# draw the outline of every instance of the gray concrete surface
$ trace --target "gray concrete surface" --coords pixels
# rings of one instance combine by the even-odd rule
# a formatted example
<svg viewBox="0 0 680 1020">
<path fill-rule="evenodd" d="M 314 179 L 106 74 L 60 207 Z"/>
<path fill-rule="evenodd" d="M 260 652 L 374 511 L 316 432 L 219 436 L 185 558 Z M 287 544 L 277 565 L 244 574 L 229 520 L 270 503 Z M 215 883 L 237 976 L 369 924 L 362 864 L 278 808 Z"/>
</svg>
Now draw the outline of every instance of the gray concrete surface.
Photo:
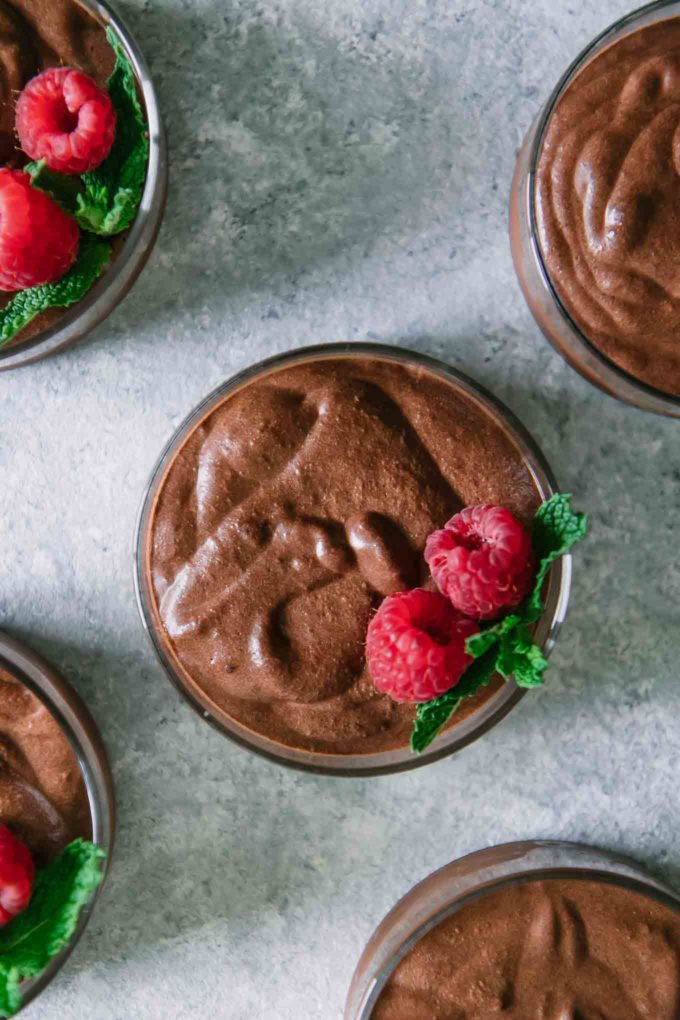
<svg viewBox="0 0 680 1020">
<path fill-rule="evenodd" d="M 121 5 L 155 72 L 170 132 L 172 180 L 167 217 L 152 261 L 129 298 L 84 344 L 56 358 L 0 378 L 0 622 L 53 658 L 87 699 L 110 747 L 119 795 L 120 827 L 114 870 L 88 932 L 65 971 L 26 1016 L 70 1020 L 339 1020 L 350 975 L 367 936 L 386 910 L 417 880 L 455 856 L 497 841 L 537 835 L 586 840 L 627 851 L 678 883 L 678 605 L 680 589 L 676 531 L 680 496 L 678 424 L 638 413 L 598 393 L 561 362 L 539 335 L 516 285 L 508 247 L 506 201 L 514 160 L 524 130 L 566 62 L 600 29 L 628 8 L 628 0 L 333 0 L 128 0 Z M 226 376 L 260 358 L 301 344 L 367 337 L 431 352 L 470 373 L 503 397 L 538 438 L 562 483 L 592 515 L 592 539 L 577 555 L 572 607 L 544 690 L 533 694 L 497 729 L 456 758 L 403 776 L 365 782 L 318 778 L 282 770 L 230 745 L 182 705 L 152 657 L 137 617 L 131 573 L 131 534 L 145 482 L 162 444 L 190 408 Z"/>
</svg>

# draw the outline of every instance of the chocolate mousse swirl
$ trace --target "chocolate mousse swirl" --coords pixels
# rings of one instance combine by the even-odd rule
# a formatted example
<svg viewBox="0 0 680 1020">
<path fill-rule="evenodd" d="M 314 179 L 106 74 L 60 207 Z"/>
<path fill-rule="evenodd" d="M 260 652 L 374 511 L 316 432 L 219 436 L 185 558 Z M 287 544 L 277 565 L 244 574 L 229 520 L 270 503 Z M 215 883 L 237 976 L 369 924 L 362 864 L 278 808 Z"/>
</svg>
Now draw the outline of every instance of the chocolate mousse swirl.
<svg viewBox="0 0 680 1020">
<path fill-rule="evenodd" d="M 372 1013 L 372 1020 L 505 1020 L 676 1020 L 680 1014 L 680 915 L 640 894 L 589 880 L 550 880 L 531 882 L 494 892 L 465 907 L 427 934 L 396 968 Z"/>
<path fill-rule="evenodd" d="M 465 503 L 488 501 L 505 504 L 526 520 L 540 501 L 530 473 L 510 440 L 484 412 L 433 375 L 380 360 L 322 360 L 278 371 L 237 391 L 200 423 L 168 468 L 154 512 L 149 566 L 159 620 L 169 651 L 186 683 L 198 690 L 219 711 L 284 744 L 331 753 L 368 752 L 406 744 L 414 711 L 377 693 L 365 668 L 364 645 L 369 617 L 385 595 L 424 582 L 428 575 L 421 555 L 426 537 Z"/>
<path fill-rule="evenodd" d="M 17 679 L 0 668 L 0 822 L 9 826 L 29 846 L 39 865 L 44 865 L 77 836 L 91 836 L 89 806 L 80 768 L 71 747 L 56 721 L 44 704 Z"/>
<path fill-rule="evenodd" d="M 680 17 L 638 30 L 613 44 L 588 63 L 566 90 L 549 122 L 536 174 L 536 203 L 540 241 L 547 270 L 566 309 L 591 342 L 615 363 L 641 380 L 665 392 L 680 395 Z"/>
</svg>

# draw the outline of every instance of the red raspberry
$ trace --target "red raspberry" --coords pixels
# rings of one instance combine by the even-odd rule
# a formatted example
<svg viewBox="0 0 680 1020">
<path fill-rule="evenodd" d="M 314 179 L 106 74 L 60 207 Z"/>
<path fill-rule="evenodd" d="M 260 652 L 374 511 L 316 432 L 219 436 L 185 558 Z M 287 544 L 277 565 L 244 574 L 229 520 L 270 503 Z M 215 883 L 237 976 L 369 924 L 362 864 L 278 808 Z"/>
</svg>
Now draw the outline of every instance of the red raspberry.
<svg viewBox="0 0 680 1020">
<path fill-rule="evenodd" d="M 500 506 L 482 505 L 467 508 L 452 517 L 444 528 L 430 535 L 425 546 L 425 557 L 437 586 L 456 608 L 466 615 L 479 620 L 495 618 L 504 610 L 518 606 L 530 591 L 535 572 L 534 558 L 530 536 L 509 510 Z"/>
<path fill-rule="evenodd" d="M 20 94 L 16 106 L 16 128 L 23 150 L 34 160 L 45 160 L 50 169 L 67 174 L 80 174 L 94 169 L 108 156 L 114 141 L 116 125 L 116 113 L 109 95 L 99 87 L 93 79 L 79 70 L 61 67 L 48 69 L 32 79 Z"/>
<path fill-rule="evenodd" d="M 0 824 L 0 927 L 3 927 L 17 915 L 24 911 L 30 902 L 35 874 L 35 866 L 30 852 L 26 846 L 14 836 L 7 826 Z"/>
<path fill-rule="evenodd" d="M 79 243 L 79 230 L 76 222 L 63 212 L 50 197 L 32 185 L 28 174 L 3 168 L 0 172 L 0 291 L 16 291 L 54 281 L 68 271 L 76 259 Z"/>
<path fill-rule="evenodd" d="M 387 596 L 368 626 L 366 651 L 369 670 L 376 687 L 397 702 L 426 702 L 441 695 L 455 686 L 472 659 L 465 651 L 466 638 L 479 631 L 478 625 L 463 616 L 439 593 L 416 589 Z"/>
</svg>

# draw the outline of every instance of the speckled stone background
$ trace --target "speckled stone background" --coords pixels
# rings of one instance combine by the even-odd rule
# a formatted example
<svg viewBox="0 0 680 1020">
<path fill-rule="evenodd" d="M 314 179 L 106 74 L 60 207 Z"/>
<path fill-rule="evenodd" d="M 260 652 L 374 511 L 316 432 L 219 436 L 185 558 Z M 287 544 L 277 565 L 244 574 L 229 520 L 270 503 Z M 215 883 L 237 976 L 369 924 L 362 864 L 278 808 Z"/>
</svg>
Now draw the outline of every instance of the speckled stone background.
<svg viewBox="0 0 680 1020">
<path fill-rule="evenodd" d="M 53 360 L 0 376 L 0 623 L 53 658 L 91 705 L 110 748 L 119 797 L 119 833 L 113 872 L 87 934 L 61 976 L 26 1015 L 47 1020 L 266 1020 L 339 1020 L 355 961 L 375 923 L 409 886 L 452 858 L 490 843 L 530 836 L 569 837 L 624 850 L 680 884 L 678 773 L 678 652 L 680 461 L 678 424 L 631 410 L 592 389 L 554 354 L 535 326 L 516 285 L 508 246 L 506 202 L 515 156 L 524 131 L 563 67 L 593 35 L 628 8 L 628 0 L 332 0 L 128 0 L 118 5 L 138 38 L 155 74 L 170 133 L 172 180 L 166 220 L 154 256 L 130 297 L 86 342 Z M 230 374 L 267 355 L 320 340 L 372 338 L 433 353 L 473 375 L 500 395 L 536 435 L 562 483 L 592 515 L 592 539 L 577 554 L 572 604 L 545 689 L 526 698 L 503 724 L 456 758 L 394 778 L 352 781 L 295 774 L 237 749 L 193 715 L 166 682 L 146 643 L 134 603 L 131 548 L 135 516 L 148 475 L 166 437 L 200 398 Z"/>
</svg>

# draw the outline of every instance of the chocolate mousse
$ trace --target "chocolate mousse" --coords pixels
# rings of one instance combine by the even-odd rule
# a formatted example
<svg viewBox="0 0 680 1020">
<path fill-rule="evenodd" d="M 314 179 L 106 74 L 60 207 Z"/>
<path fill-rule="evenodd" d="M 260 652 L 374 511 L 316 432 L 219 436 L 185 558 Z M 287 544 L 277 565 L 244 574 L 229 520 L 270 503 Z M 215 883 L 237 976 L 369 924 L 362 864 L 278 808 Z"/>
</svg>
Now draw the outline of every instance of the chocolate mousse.
<svg viewBox="0 0 680 1020">
<path fill-rule="evenodd" d="M 543 881 L 527 881 L 488 894 L 468 904 L 427 933 L 403 959 L 389 979 L 371 1015 L 371 1020 L 489 1020 L 493 1017 L 523 1020 L 676 1020 L 680 1014 L 680 913 L 639 893 L 594 880 L 552 879 Z"/>
<path fill-rule="evenodd" d="M 589 341 L 614 363 L 648 385 L 677 396 L 680 391 L 680 17 L 641 28 L 615 42 L 592 59 L 567 87 L 548 123 L 536 174 L 536 207 L 540 244 L 547 271 L 564 307 Z"/>
<path fill-rule="evenodd" d="M 69 842 L 78 837 L 91 838 L 90 810 L 80 767 L 71 746 L 51 712 L 20 680 L 0 667 L 0 822 L 7 825 L 31 850 L 39 867 L 46 866 Z"/>
<path fill-rule="evenodd" d="M 325 754 L 348 755 L 374 753 L 408 746 L 415 706 L 401 705 L 378 693 L 365 668 L 364 649 L 368 620 L 386 594 L 429 582 L 423 551 L 427 536 L 463 506 L 488 502 L 505 506 L 527 524 L 542 500 L 531 470 L 510 434 L 477 402 L 431 370 L 375 356 L 316 357 L 266 372 L 230 393 L 198 422 L 172 457 L 157 490 L 143 545 L 154 632 L 177 677 L 214 718 L 231 720 L 282 745 Z M 454 721 L 465 719 L 500 687 L 500 679 L 463 706 Z"/>
</svg>

